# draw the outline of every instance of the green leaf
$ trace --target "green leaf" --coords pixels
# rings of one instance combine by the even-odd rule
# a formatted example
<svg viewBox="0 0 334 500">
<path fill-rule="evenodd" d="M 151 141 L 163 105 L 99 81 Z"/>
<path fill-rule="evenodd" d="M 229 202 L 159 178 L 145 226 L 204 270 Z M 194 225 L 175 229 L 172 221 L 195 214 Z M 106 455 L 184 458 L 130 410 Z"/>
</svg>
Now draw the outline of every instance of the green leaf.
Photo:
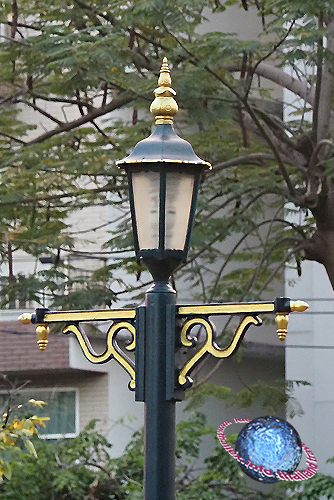
<svg viewBox="0 0 334 500">
<path fill-rule="evenodd" d="M 1 464 L 1 469 L 2 467 L 4 477 L 9 480 L 11 479 L 12 475 L 12 468 L 10 464 L 4 460 Z"/>
<path fill-rule="evenodd" d="M 31 440 L 27 439 L 25 441 L 25 445 L 29 453 L 33 456 L 37 458 L 37 453 L 35 448 Z"/>
</svg>

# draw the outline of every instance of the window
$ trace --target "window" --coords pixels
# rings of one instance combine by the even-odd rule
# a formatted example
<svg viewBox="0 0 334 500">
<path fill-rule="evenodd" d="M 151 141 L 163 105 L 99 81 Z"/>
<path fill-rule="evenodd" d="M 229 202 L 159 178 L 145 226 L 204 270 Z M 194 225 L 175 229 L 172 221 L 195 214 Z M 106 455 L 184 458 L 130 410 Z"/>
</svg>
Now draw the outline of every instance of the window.
<svg viewBox="0 0 334 500">
<path fill-rule="evenodd" d="M 14 414 L 20 415 L 34 414 L 38 416 L 45 416 L 50 417 L 50 420 L 45 422 L 46 428 L 39 427 L 39 433 L 42 438 L 53 439 L 64 437 L 70 438 L 75 437 L 78 433 L 77 391 L 74 389 L 60 389 L 35 389 L 23 390 L 18 393 L 14 392 L 11 396 L 11 401 L 10 405 Z M 0 393 L 0 408 L 6 413 L 8 401 L 8 393 Z M 29 399 L 41 400 L 48 403 L 41 408 L 28 404 Z M 16 409 L 21 405 L 23 405 L 22 409 Z"/>
</svg>

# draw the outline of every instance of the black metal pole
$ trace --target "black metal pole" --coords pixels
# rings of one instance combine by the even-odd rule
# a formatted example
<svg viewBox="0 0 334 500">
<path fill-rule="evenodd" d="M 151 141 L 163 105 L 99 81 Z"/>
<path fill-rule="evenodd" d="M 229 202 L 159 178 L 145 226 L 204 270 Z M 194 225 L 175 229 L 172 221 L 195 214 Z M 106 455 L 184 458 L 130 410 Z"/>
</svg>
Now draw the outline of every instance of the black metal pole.
<svg viewBox="0 0 334 500">
<path fill-rule="evenodd" d="M 176 294 L 172 287 L 165 282 L 157 282 L 146 292 L 146 321 L 145 344 L 145 455 L 144 478 L 144 500 L 173 500 L 175 487 L 175 402 L 173 397 L 169 397 L 170 391 L 170 383 L 174 384 L 174 365 L 172 373 L 169 361 L 174 352 L 175 344 L 175 330 L 170 319 L 173 315 L 175 324 L 175 312 Z"/>
</svg>

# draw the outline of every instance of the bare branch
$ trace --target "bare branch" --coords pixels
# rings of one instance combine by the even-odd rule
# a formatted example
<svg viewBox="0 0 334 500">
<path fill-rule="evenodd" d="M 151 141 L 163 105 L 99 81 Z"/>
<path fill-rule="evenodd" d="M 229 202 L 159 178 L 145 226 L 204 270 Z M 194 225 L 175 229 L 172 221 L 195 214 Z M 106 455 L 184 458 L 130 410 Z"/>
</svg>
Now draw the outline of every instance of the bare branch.
<svg viewBox="0 0 334 500">
<path fill-rule="evenodd" d="M 59 200 L 65 198 L 69 198 L 76 197 L 83 195 L 89 195 L 95 193 L 95 194 L 104 192 L 119 191 L 125 189 L 127 189 L 127 185 L 121 185 L 115 186 L 107 185 L 100 188 L 90 189 L 81 189 L 77 191 L 73 192 L 56 194 L 47 196 L 39 197 L 27 198 L 14 201 L 0 201 L 0 206 L 26 205 L 32 204 L 36 204 L 40 202 L 50 201 L 55 200 Z"/>
<path fill-rule="evenodd" d="M 243 97 L 227 80 L 223 78 L 209 67 L 206 64 L 204 67 L 206 71 L 219 81 L 227 88 L 229 89 L 239 102 L 241 102 L 257 127 L 260 133 L 269 146 L 273 153 L 278 164 L 278 167 L 287 186 L 288 191 L 291 197 L 295 198 L 295 190 L 281 157 L 277 148 L 264 128 L 247 100 L 247 96 Z M 163 25 L 166 31 L 171 35 L 187 54 L 193 58 L 193 63 L 197 66 L 198 60 L 184 45 L 175 35 L 170 32 L 164 24 Z M 262 66 L 258 63 L 258 67 Z"/>
<path fill-rule="evenodd" d="M 326 157 L 328 155 L 328 151 L 334 147 L 334 142 L 328 139 L 324 139 L 319 141 L 314 150 L 309 162 L 307 180 L 307 188 L 306 193 L 302 196 L 301 200 L 302 206 L 307 206 L 310 208 L 314 208 L 318 205 L 319 197 L 320 193 L 324 194 L 324 191 L 326 191 L 326 183 L 323 184 L 322 174 L 323 170 L 321 163 Z M 319 158 L 321 149 L 325 149 L 324 153 L 321 158 Z"/>
<path fill-rule="evenodd" d="M 117 148 L 117 146 L 105 132 L 98 126 L 94 120 L 91 121 L 91 122 L 96 129 L 103 137 L 107 139 L 110 144 L 115 148 Z"/>
<path fill-rule="evenodd" d="M 261 138 L 263 138 L 262 132 L 263 129 L 266 133 L 266 136 L 270 138 L 271 141 L 280 153 L 281 160 L 288 164 L 292 165 L 301 171 L 305 176 L 307 172 L 306 165 L 307 161 L 303 154 L 299 152 L 296 144 L 285 134 L 284 129 L 282 129 L 276 121 L 272 120 L 270 116 L 257 108 L 253 108 L 255 112 L 260 114 L 262 119 L 263 117 L 262 130 L 260 130 L 259 130 L 251 116 L 248 117 L 248 127 L 252 128 L 254 133 L 255 133 Z M 247 120 L 247 114 L 245 118 Z"/>
<path fill-rule="evenodd" d="M 315 100 L 313 108 L 312 123 L 312 139 L 314 144 L 316 144 L 318 140 L 318 134 L 319 112 L 319 104 L 320 100 L 321 88 L 323 73 L 323 60 L 324 54 L 323 39 L 322 35 L 318 38 L 317 49 L 317 62 L 316 81 L 315 96 Z M 324 28 L 323 27 L 324 19 L 323 12 L 320 12 L 318 18 L 318 24 L 320 29 Z"/>
<path fill-rule="evenodd" d="M 206 245 L 199 250 L 195 255 L 188 259 L 188 263 L 193 261 L 196 259 L 209 248 L 221 238 L 222 232 L 217 232 L 217 234 L 212 239 L 208 241 Z M 250 206 L 254 203 L 260 198 L 265 195 L 269 193 L 268 192 L 267 190 L 261 192 L 257 194 L 240 210 L 239 215 L 240 215 L 248 210 Z M 234 220 L 233 222 L 230 222 L 229 227 L 233 224 L 234 224 Z M 225 232 L 228 228 L 224 228 L 223 231 Z"/>
<path fill-rule="evenodd" d="M 44 100 L 50 102 L 58 102 L 64 104 L 73 104 L 73 105 L 85 107 L 89 109 L 93 109 L 91 104 L 81 100 L 76 99 L 72 99 L 63 97 L 59 98 L 57 97 L 53 97 L 41 94 L 34 91 L 30 91 L 29 94 L 32 98 Z"/>
<path fill-rule="evenodd" d="M 4 132 L 0 131 L 0 135 L 1 135 L 17 142 L 22 145 L 26 145 L 27 143 L 24 141 Z"/>
<path fill-rule="evenodd" d="M 81 0 L 75 0 L 76 4 L 83 9 L 93 12 L 96 15 L 104 19 L 109 22 L 113 25 L 117 24 L 117 21 L 111 13 L 107 12 L 100 12 L 96 9 Z"/>
<path fill-rule="evenodd" d="M 206 65 L 204 67 L 207 72 L 212 75 L 219 81 L 227 88 L 231 91 L 231 92 L 238 100 L 239 101 L 243 102 L 243 98 L 240 94 L 227 80 L 223 78 Z M 180 46 L 192 59 L 192 63 L 196 66 L 198 65 L 198 59 L 192 52 L 188 50 L 185 46 L 174 34 L 170 32 L 163 22 L 162 21 L 163 26 L 166 31 Z"/>
<path fill-rule="evenodd" d="M 78 106 L 77 104 L 80 113 L 82 117 L 83 115 L 84 117 L 84 113 L 85 114 L 82 106 L 81 103 L 79 90 L 76 90 L 76 95 L 78 102 Z"/>
<path fill-rule="evenodd" d="M 244 241 L 254 232 L 255 228 L 252 228 L 239 239 L 234 246 L 230 251 L 222 266 L 217 274 L 213 287 L 213 291 L 209 301 L 210 303 L 214 298 L 214 292 L 216 287 L 223 272 L 234 255 L 237 250 Z M 272 219 L 265 220 L 255 225 L 257 229 L 268 224 L 272 226 L 275 222 L 282 223 L 291 227 L 299 233 L 303 237 L 305 237 L 301 228 L 283 219 L 275 217 Z M 247 289 L 249 289 L 253 283 L 255 278 L 255 273 L 256 271 L 268 257 L 266 253 L 262 258 L 260 263 L 255 270 L 252 278 Z M 281 240 L 275 244 L 277 246 L 281 244 L 283 240 Z M 300 241 L 295 238 L 290 238 L 294 241 Z"/>
<path fill-rule="evenodd" d="M 32 108 L 36 111 L 38 112 L 52 121 L 53 121 L 59 125 L 60 126 L 64 125 L 64 122 L 63 122 L 59 120 L 54 116 L 50 114 L 38 106 L 33 102 L 23 99 L 19 99 L 18 101 L 17 99 L 17 103 L 22 103 Z"/>
<path fill-rule="evenodd" d="M 54 136 L 74 129 L 94 120 L 96 118 L 104 115 L 129 103 L 135 99 L 137 95 L 127 92 L 125 92 L 120 95 L 116 97 L 109 103 L 106 106 L 98 108 L 94 108 L 85 115 L 79 118 L 69 122 L 63 124 L 52 130 L 46 132 L 26 143 L 28 145 L 42 142 Z"/>
<path fill-rule="evenodd" d="M 318 114 L 317 141 L 327 138 L 330 131 L 331 131 L 333 119 L 332 104 L 334 89 L 334 77 L 332 64 L 331 64 L 325 59 L 322 70 L 321 86 L 320 88 L 319 105 Z M 333 35 L 334 29 L 334 17 L 328 25 L 328 30 L 330 34 L 327 38 L 327 45 L 326 50 L 333 58 L 334 50 L 334 39 Z"/>
<path fill-rule="evenodd" d="M 35 26 L 24 23 L 18 22 L 20 23 L 16 23 L 17 28 L 18 27 L 21 27 L 33 30 L 40 31 L 41 31 L 42 33 L 43 29 L 39 27 L 35 27 Z M 7 23 L 10 27 L 11 26 L 14 24 L 10 21 L 7 21 Z"/>
<path fill-rule="evenodd" d="M 250 70 L 250 74 L 253 76 L 257 72 L 257 68 L 266 60 L 270 58 L 271 55 L 273 55 L 289 36 L 293 27 L 295 23 L 295 20 L 293 20 L 290 25 L 283 38 L 280 39 L 267 54 L 260 58 Z M 245 97 L 247 97 L 251 89 L 252 79 L 252 77 L 248 79 L 248 87 L 245 94 Z"/>
<path fill-rule="evenodd" d="M 18 8 L 16 0 L 13 0 L 12 3 L 12 14 L 11 33 L 11 37 L 14 41 L 17 28 L 18 16 Z"/>
<path fill-rule="evenodd" d="M 265 128 L 263 127 L 256 114 L 248 102 L 244 102 L 245 109 L 251 117 L 258 129 L 263 138 L 265 139 L 272 151 L 278 164 L 278 167 L 287 186 L 290 195 L 295 199 L 296 194 L 295 189 L 292 183 L 289 175 L 287 171 L 279 153 L 275 145 L 270 136 L 266 132 Z"/>
<path fill-rule="evenodd" d="M 333 149 L 334 145 L 333 141 L 329 139 L 321 139 L 317 144 L 314 150 L 311 158 L 309 164 L 311 168 L 316 165 L 316 164 L 320 150 L 326 146 L 329 146 L 330 149 Z"/>
<path fill-rule="evenodd" d="M 277 275 L 278 271 L 284 267 L 291 256 L 293 255 L 304 248 L 305 243 L 303 243 L 286 252 L 285 256 L 283 258 L 276 267 L 275 267 L 270 275 L 259 291 L 260 295 L 265 290 L 269 284 Z"/>
<path fill-rule="evenodd" d="M 315 88 L 310 87 L 308 83 L 299 80 L 293 77 L 280 68 L 274 66 L 269 63 L 262 62 L 256 67 L 255 74 L 269 80 L 278 85 L 289 90 L 313 106 L 315 97 Z M 241 62 L 232 64 L 224 66 L 225 69 L 232 72 L 236 72 L 241 71 Z"/>
<path fill-rule="evenodd" d="M 275 160 L 275 156 L 271 153 L 259 152 L 261 153 L 251 153 L 219 163 L 213 166 L 212 170 L 208 171 L 207 175 L 212 175 L 224 170 L 233 166 L 250 164 L 263 165 L 265 160 Z"/>
<path fill-rule="evenodd" d="M 306 173 L 306 165 L 308 158 L 306 154 L 301 152 L 296 142 L 286 134 L 286 127 L 284 123 L 275 116 L 266 112 L 258 107 L 254 106 L 253 107 L 256 112 L 263 120 L 267 126 L 266 128 L 268 135 L 272 135 L 272 139 L 275 145 L 280 151 L 281 155 L 283 153 L 285 162 L 293 165 L 305 173 Z"/>
</svg>

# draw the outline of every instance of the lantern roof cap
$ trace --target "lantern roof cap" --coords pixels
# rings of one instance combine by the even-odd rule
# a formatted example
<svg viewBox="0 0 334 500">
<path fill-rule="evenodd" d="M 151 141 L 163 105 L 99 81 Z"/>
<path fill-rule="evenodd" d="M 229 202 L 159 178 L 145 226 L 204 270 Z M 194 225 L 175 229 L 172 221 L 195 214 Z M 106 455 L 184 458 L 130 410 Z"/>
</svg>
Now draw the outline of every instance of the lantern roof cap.
<svg viewBox="0 0 334 500">
<path fill-rule="evenodd" d="M 166 124 L 161 124 L 156 126 L 155 131 L 149 137 L 138 142 L 131 154 L 116 164 L 120 166 L 128 164 L 159 162 L 168 163 L 178 163 L 195 164 L 211 168 L 211 165 L 197 156 L 189 142 L 181 138 L 176 134 L 172 125 Z"/>
<path fill-rule="evenodd" d="M 154 90 L 155 98 L 151 105 L 150 110 L 155 117 L 156 128 L 150 136 L 138 142 L 129 156 L 115 163 L 119 166 L 125 166 L 130 164 L 147 163 L 155 162 L 188 164 L 192 164 L 208 168 L 211 168 L 211 164 L 199 158 L 195 153 L 190 143 L 177 135 L 173 127 L 173 116 L 178 112 L 178 106 L 173 96 L 177 94 L 171 87 L 171 78 L 167 58 L 164 57 L 159 76 L 158 83 L 159 87 Z"/>
</svg>

